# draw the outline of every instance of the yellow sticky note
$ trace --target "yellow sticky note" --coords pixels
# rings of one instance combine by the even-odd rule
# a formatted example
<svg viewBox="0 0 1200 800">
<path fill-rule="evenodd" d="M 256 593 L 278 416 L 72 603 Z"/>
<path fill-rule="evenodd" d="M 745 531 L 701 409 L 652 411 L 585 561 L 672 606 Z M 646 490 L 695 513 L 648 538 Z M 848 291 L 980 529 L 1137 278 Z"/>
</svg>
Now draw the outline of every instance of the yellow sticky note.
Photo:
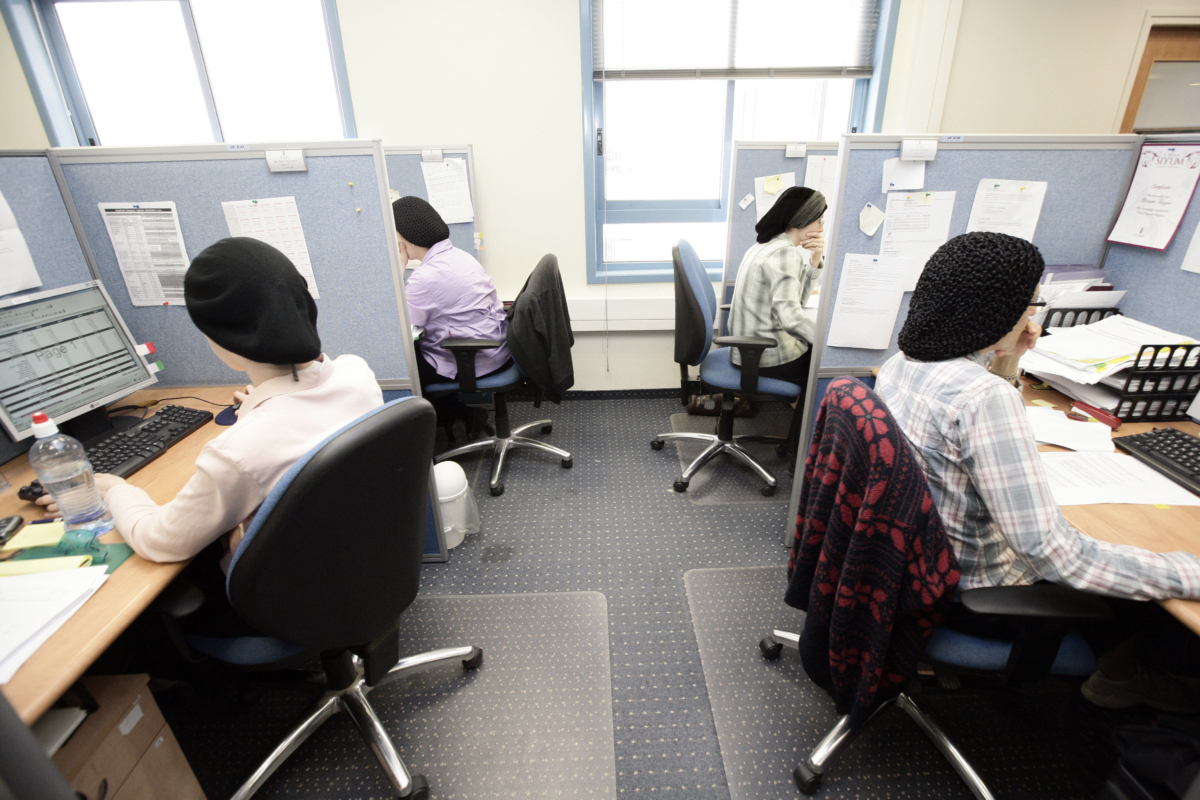
<svg viewBox="0 0 1200 800">
<path fill-rule="evenodd" d="M 67 556 L 0 562 L 0 577 L 27 574 L 86 567 L 91 565 L 92 558 L 89 554 L 80 556 Z"/>
<path fill-rule="evenodd" d="M 768 176 L 764 179 L 764 191 L 770 194 L 776 194 L 782 189 L 782 175 L 774 175 Z"/>
<path fill-rule="evenodd" d="M 1171 507 L 1170 506 L 1162 504 L 1155 504 L 1155 507 L 1161 509 L 1168 509 Z"/>
<path fill-rule="evenodd" d="M 64 534 L 64 521 L 59 521 L 33 525 L 28 524 L 0 548 L 4 551 L 40 546 L 52 546 L 57 544 Z"/>
<path fill-rule="evenodd" d="M 933 205 L 934 199 L 934 192 L 924 192 L 919 194 L 918 195 L 918 205 L 923 206 Z"/>
<path fill-rule="evenodd" d="M 1054 404 L 1050 402 L 1043 399 L 1036 399 L 1031 402 L 1035 405 L 1051 408 L 1053 408 Z"/>
</svg>

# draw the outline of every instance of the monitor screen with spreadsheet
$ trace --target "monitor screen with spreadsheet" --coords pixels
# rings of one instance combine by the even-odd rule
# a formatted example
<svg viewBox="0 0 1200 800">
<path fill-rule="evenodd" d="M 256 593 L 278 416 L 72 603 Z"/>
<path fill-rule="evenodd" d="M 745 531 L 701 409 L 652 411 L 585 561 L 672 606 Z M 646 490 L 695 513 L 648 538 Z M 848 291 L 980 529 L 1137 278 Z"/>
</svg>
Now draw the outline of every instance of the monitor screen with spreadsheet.
<svg viewBox="0 0 1200 800">
<path fill-rule="evenodd" d="M 59 423 L 115 401 L 157 380 L 137 351 L 135 342 L 102 286 L 96 281 L 60 289 L 0 300 L 0 422 L 14 441 L 32 436 L 31 414 L 40 410 Z"/>
</svg>

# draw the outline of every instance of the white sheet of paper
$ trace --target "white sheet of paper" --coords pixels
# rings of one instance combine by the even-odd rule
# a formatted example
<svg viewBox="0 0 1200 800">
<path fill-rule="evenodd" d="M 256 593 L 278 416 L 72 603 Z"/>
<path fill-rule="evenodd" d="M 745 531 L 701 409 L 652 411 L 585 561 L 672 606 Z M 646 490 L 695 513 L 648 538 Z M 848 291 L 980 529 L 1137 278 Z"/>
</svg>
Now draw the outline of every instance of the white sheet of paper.
<svg viewBox="0 0 1200 800">
<path fill-rule="evenodd" d="M 1200 498 L 1133 457 L 1116 453 L 1080 453 L 1044 452 L 1039 455 L 1046 470 L 1052 494 L 1059 505 L 1080 505 L 1109 503 L 1193 506 L 1200 505 Z"/>
<path fill-rule="evenodd" d="M 873 204 L 867 203 L 860 213 L 860 230 L 868 236 L 873 236 L 880 226 L 886 219 L 885 213 Z"/>
<path fill-rule="evenodd" d="M 924 202 L 928 193 L 915 193 L 895 192 L 888 194 L 886 217 L 880 250 L 881 256 L 906 258 L 911 267 L 904 285 L 904 291 L 913 291 L 928 258 L 943 244 L 947 241 L 956 194 L 951 191 L 932 193 L 933 203 Z"/>
<path fill-rule="evenodd" d="M 1182 264 L 1180 269 L 1196 273 L 1200 273 L 1200 221 L 1197 226 L 1192 236 Z"/>
<path fill-rule="evenodd" d="M 837 296 L 827 342 L 830 346 L 872 349 L 886 349 L 890 343 L 903 293 L 903 285 L 910 267 L 908 259 L 858 254 L 846 254 L 843 263 Z"/>
<path fill-rule="evenodd" d="M 271 172 L 307 171 L 302 148 L 291 150 L 265 150 L 266 161 Z"/>
<path fill-rule="evenodd" d="M 980 231 L 990 231 L 1008 234 L 1032 242 L 1048 186 L 1046 181 L 1020 181 L 996 179 L 982 179 L 978 184 L 967 227 L 967 232 Z"/>
<path fill-rule="evenodd" d="M 0 683 L 6 683 L 26 660 L 106 581 L 106 566 L 79 568 L 0 578 Z"/>
<path fill-rule="evenodd" d="M 806 156 L 807 148 L 806 144 L 788 144 L 785 148 L 785 158 L 803 158 Z"/>
<path fill-rule="evenodd" d="M 774 204 L 783 191 L 795 185 L 795 173 L 791 172 L 772 176 L 755 177 L 754 182 L 754 190 L 756 210 L 756 221 L 760 221 L 765 214 Z M 767 190 L 771 188 L 777 189 L 773 192 Z"/>
<path fill-rule="evenodd" d="M 448 158 L 438 162 L 422 161 L 421 166 L 429 202 L 447 224 L 463 223 L 473 221 L 474 215 L 465 159 L 460 158 Z"/>
<path fill-rule="evenodd" d="M 132 303 L 136 306 L 184 305 L 183 280 L 190 261 L 185 248 L 175 203 L 171 201 L 138 203 L 102 203 L 98 204 Z"/>
<path fill-rule="evenodd" d="M 443 151 L 440 149 L 422 149 L 422 162 L 439 162 L 443 160 Z"/>
<path fill-rule="evenodd" d="M 1113 453 L 1116 449 L 1112 439 L 1112 429 L 1102 423 L 1077 421 L 1068 418 L 1064 412 L 1056 409 L 1037 406 L 1027 406 L 1026 411 L 1037 441 L 1041 443 L 1056 445 L 1080 452 L 1096 452 Z"/>
<path fill-rule="evenodd" d="M 1117 221 L 1107 241 L 1161 250 L 1169 245 L 1182 220 L 1200 177 L 1200 144 L 1176 145 L 1145 145 L 1142 148 L 1134 175 Z"/>
<path fill-rule="evenodd" d="M 15 217 L 5 197 L 0 192 L 0 296 L 24 290 L 38 287 L 42 284 L 26 242 L 17 224 Z"/>
<path fill-rule="evenodd" d="M 919 190 L 924 188 L 925 168 L 925 161 L 902 161 L 898 158 L 884 160 L 882 174 L 882 192 L 910 190 Z"/>
<path fill-rule="evenodd" d="M 743 197 L 739 204 L 740 208 L 745 209 L 752 203 L 756 200 L 755 199 L 753 192 Z"/>
<path fill-rule="evenodd" d="M 285 197 L 222 202 L 222 208 L 231 236 L 246 236 L 264 241 L 282 252 L 289 258 L 306 281 L 310 292 L 314 299 L 320 299 L 294 195 Z"/>
<path fill-rule="evenodd" d="M 837 156 L 817 155 L 809 155 L 806 160 L 805 176 L 803 185 L 820 191 L 832 206 L 837 186 Z"/>
<path fill-rule="evenodd" d="M 937 139 L 902 139 L 901 153 L 900 158 L 907 161 L 912 160 L 920 160 L 925 161 L 934 160 L 936 156 L 938 143 Z"/>
</svg>

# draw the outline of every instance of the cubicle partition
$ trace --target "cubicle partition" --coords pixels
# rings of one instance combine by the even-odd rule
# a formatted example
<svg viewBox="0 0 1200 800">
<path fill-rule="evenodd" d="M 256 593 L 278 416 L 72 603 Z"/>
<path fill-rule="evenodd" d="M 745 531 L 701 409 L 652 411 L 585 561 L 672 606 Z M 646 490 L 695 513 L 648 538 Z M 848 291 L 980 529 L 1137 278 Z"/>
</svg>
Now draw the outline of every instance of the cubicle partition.
<svg viewBox="0 0 1200 800">
<path fill-rule="evenodd" d="M 238 149 L 223 145 L 134 148 L 72 148 L 51 150 L 51 157 L 59 163 L 100 276 L 131 331 L 142 341 L 153 341 L 166 368 L 158 377 L 164 385 L 231 384 L 241 379 L 212 356 L 202 335 L 191 323 L 183 306 L 134 306 L 117 262 L 116 255 L 99 208 L 100 203 L 174 201 L 188 258 L 230 234 L 222 202 L 294 196 L 318 291 L 319 327 L 324 350 L 330 355 L 356 354 L 368 361 L 385 390 L 409 389 L 415 385 L 415 354 L 408 326 L 382 146 L 378 141 L 348 140 L 334 142 L 257 144 Z M 265 157 L 268 150 L 303 150 L 305 171 L 271 172 Z"/>
<path fill-rule="evenodd" d="M 421 167 L 423 155 L 433 150 L 441 153 L 444 158 L 463 158 L 466 162 L 472 207 L 475 212 L 474 219 L 470 222 L 449 224 L 451 242 L 456 247 L 473 255 L 482 263 L 482 249 L 476 246 L 475 235 L 478 229 L 478 210 L 476 202 L 475 178 L 472 149 L 470 144 L 438 148 L 424 147 L 384 147 L 388 182 L 391 189 L 401 196 L 416 196 L 428 201 L 428 194 Z"/>
</svg>

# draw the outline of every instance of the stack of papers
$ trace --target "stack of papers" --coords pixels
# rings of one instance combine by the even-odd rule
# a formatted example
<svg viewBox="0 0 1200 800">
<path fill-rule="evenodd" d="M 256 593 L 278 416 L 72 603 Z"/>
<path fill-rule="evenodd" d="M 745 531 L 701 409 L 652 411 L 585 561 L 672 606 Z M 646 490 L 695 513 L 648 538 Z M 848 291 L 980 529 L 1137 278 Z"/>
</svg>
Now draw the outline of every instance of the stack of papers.
<svg viewBox="0 0 1200 800">
<path fill-rule="evenodd" d="M 1052 494 L 1059 505 L 1079 505 L 1111 503 L 1192 506 L 1200 505 L 1200 498 L 1160 473 L 1131 456 L 1114 453 L 1082 453 L 1044 452 L 1039 455 L 1046 470 Z"/>
<path fill-rule="evenodd" d="M 24 662 L 96 592 L 107 578 L 105 566 L 98 566 L 0 578 L 0 683 L 7 683 Z"/>
<path fill-rule="evenodd" d="M 1037 442 L 1059 446 L 1080 452 L 1096 452 L 1113 453 L 1116 449 L 1112 439 L 1112 429 L 1102 423 L 1070 420 L 1064 412 L 1051 408 L 1031 406 L 1026 408 L 1027 415 L 1032 425 Z"/>
<path fill-rule="evenodd" d="M 1132 366 L 1140 348 L 1147 344 L 1183 344 L 1192 342 L 1190 338 L 1176 334 L 1118 315 L 1088 325 L 1059 329 L 1052 335 L 1040 338 L 1034 348 L 1022 360 L 1021 367 L 1042 377 L 1047 374 L 1077 383 L 1092 386 L 1119 371 Z"/>
</svg>

